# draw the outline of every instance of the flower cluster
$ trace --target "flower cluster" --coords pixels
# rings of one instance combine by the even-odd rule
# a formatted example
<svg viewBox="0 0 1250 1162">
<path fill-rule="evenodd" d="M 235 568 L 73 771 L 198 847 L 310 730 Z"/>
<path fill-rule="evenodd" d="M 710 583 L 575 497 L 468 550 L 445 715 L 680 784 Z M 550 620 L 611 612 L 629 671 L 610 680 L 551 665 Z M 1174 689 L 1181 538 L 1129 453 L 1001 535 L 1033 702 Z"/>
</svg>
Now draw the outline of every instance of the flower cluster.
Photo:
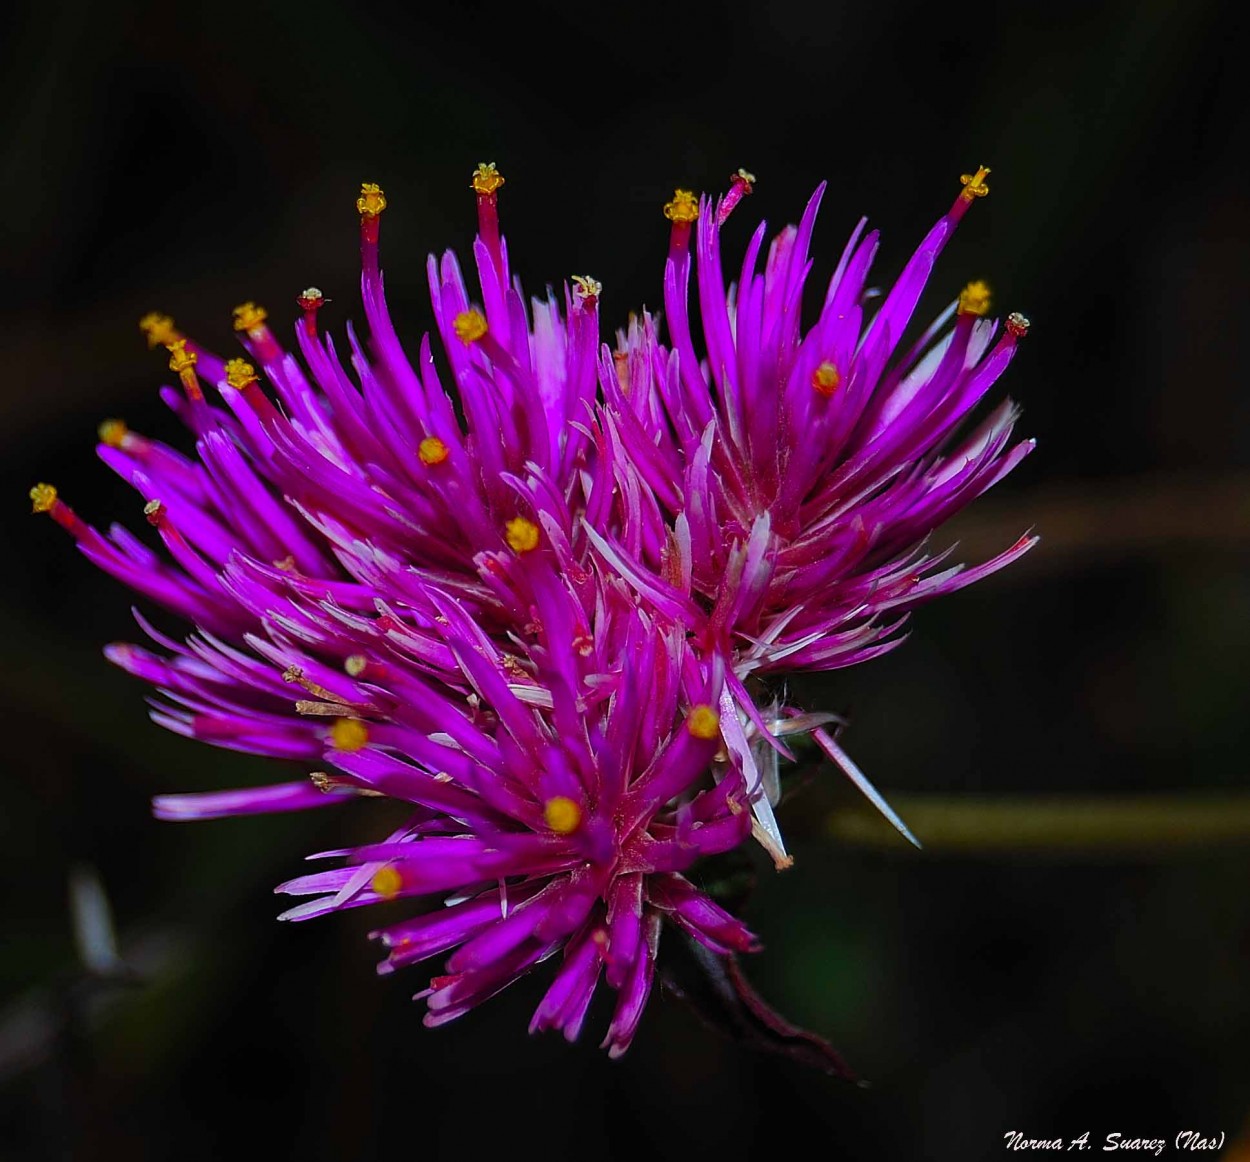
<svg viewBox="0 0 1250 1162">
<path fill-rule="evenodd" d="M 1005 402 L 968 434 L 964 423 L 1010 362 L 1028 321 L 1011 314 L 1000 330 L 977 282 L 908 348 L 899 346 L 938 254 L 985 184 L 987 169 L 973 173 L 873 313 L 866 280 L 877 240 L 859 224 L 808 328 L 800 323 L 819 190 L 798 223 L 774 237 L 760 271 L 764 224 L 751 237 L 736 285 L 724 285 L 720 231 L 755 179 L 741 170 L 717 200 L 678 190 L 664 210 L 672 229 L 663 285 L 667 344 L 654 317 L 636 315 L 611 347 L 600 338 L 600 284 L 587 275 L 527 305 L 498 226 L 499 171 L 485 162 L 472 174 L 479 218 L 473 294 L 453 253 L 427 264 L 435 328 L 410 358 L 390 321 L 377 254 L 383 190 L 366 183 L 359 197 L 365 342 L 349 326 L 345 351 L 317 328 L 322 292 L 304 290 L 290 353 L 252 302 L 236 308 L 233 322 L 248 357 L 222 360 L 154 313 L 140 322 L 152 347 L 165 346 L 181 386 L 161 393 L 195 437 L 194 459 L 110 420 L 101 426 L 100 458 L 139 491 L 164 553 L 120 526 L 99 533 L 43 483 L 30 494 L 101 568 L 194 627 L 180 642 L 138 617 L 154 647 L 110 645 L 108 658 L 158 689 L 153 719 L 188 738 L 317 767 L 309 778 L 239 791 L 159 796 L 157 815 L 182 820 L 320 807 L 380 795 L 408 805 L 404 826 L 375 843 L 319 855 L 335 864 L 278 888 L 303 900 L 284 914 L 289 920 L 401 899 L 425 904 L 374 933 L 387 950 L 382 972 L 449 953 L 425 992 L 428 1026 L 451 1021 L 557 953 L 561 959 L 531 1025 L 576 1037 L 601 978 L 617 997 L 605 1044 L 614 1056 L 629 1047 L 650 990 L 664 920 L 718 955 L 755 949 L 755 936 L 685 874 L 702 858 L 757 838 L 781 867 L 790 863 L 774 813 L 785 736 L 805 732 L 893 818 L 826 727 L 833 717 L 762 699 L 763 676 L 847 666 L 893 648 L 911 608 L 996 570 L 1031 547 L 1027 538 L 977 568 L 946 567 L 924 545 L 938 525 L 1012 469 L 1032 445 L 1010 442 L 1015 410 Z M 688 305 L 693 269 L 702 340 Z"/>
</svg>

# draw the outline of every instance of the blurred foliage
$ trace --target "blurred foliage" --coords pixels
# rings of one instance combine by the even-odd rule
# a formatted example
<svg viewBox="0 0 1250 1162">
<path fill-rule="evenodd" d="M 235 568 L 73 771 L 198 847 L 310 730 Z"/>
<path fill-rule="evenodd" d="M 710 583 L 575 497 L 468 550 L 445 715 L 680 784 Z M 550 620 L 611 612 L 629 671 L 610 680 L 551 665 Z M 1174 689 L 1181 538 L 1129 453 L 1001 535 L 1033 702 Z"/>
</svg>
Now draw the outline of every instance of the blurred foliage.
<svg viewBox="0 0 1250 1162">
<path fill-rule="evenodd" d="M 862 849 L 828 833 L 823 821 L 859 806 L 826 768 L 781 811 L 798 861 L 781 876 L 762 863 L 746 913 L 767 947 L 745 967 L 780 1011 L 832 1040 L 873 1087 L 863 1091 L 720 1043 L 671 998 L 657 997 L 625 1061 L 524 1033 L 539 976 L 447 1030 L 426 1031 L 408 996 L 425 982 L 420 970 L 376 981 L 365 916 L 277 926 L 271 889 L 313 851 L 372 835 L 382 822 L 369 802 L 309 818 L 248 819 L 187 828 L 150 819 L 152 793 L 260 782 L 269 765 L 165 735 L 143 719 L 142 691 L 99 658 L 100 644 L 135 634 L 120 587 L 94 573 L 23 499 L 34 479 L 52 479 L 89 520 L 139 523 L 137 498 L 89 455 L 95 424 L 107 414 L 174 442 L 184 439 L 154 397 L 164 366 L 143 349 L 134 320 L 158 306 L 211 345 L 228 345 L 230 307 L 251 297 L 293 320 L 293 295 L 312 281 L 334 300 L 322 317 L 337 332 L 357 312 L 353 195 L 360 179 L 382 181 L 391 200 L 383 254 L 395 316 L 409 341 L 429 324 L 423 255 L 472 241 L 471 166 L 492 157 L 509 176 L 503 215 L 514 263 L 532 292 L 576 269 L 603 280 L 605 319 L 658 300 L 666 234 L 658 207 L 676 183 L 715 188 L 740 164 L 761 177 L 744 215 L 791 221 L 818 180 L 831 182 L 816 240 L 816 278 L 826 276 L 860 212 L 883 229 L 880 278 L 893 276 L 970 165 L 993 165 L 992 187 L 938 267 L 930 309 L 977 276 L 1036 325 L 1005 383 L 1041 448 L 958 533 L 986 556 L 1035 523 L 1046 540 L 1020 568 L 918 614 L 909 645 L 870 666 L 799 684 L 797 699 L 851 716 L 841 741 L 887 794 L 939 796 L 967 827 L 983 796 L 1241 796 L 1245 781 L 1250 596 L 1246 508 L 1250 413 L 1239 331 L 1247 259 L 1246 120 L 1236 15 L 1215 0 L 1021 6 L 737 4 L 726 7 L 346 4 L 329 0 L 226 6 L 52 0 L 4 14 L 0 243 L 4 250 L 3 533 L 15 554 L 0 580 L 1 687 L 7 702 L 5 1007 L 0 1006 L 0 1158 L 369 1158 L 402 1150 L 437 1159 L 532 1141 L 550 1155 L 743 1157 L 817 1148 L 836 1158 L 967 1160 L 998 1157 L 1006 1130 L 1049 1136 L 1239 1131 L 1247 1114 L 1250 930 L 1246 846 L 1196 844 L 1161 861 L 1149 844 L 1038 856 L 1009 841 L 965 855 Z M 98 867 L 139 985 L 81 980 L 65 898 L 70 868 Z"/>
</svg>

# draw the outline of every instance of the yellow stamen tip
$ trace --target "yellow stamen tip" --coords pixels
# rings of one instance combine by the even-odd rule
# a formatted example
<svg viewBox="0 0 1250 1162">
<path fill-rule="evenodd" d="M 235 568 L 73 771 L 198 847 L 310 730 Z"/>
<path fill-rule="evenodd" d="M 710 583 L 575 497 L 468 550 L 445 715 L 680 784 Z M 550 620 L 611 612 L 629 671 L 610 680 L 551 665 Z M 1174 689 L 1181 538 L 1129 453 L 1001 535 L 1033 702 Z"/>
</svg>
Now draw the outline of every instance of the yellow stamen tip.
<svg viewBox="0 0 1250 1162">
<path fill-rule="evenodd" d="M 122 446 L 128 433 L 128 428 L 124 421 L 119 419 L 107 419 L 99 424 L 97 431 L 100 441 L 107 446 L 118 448 Z"/>
<path fill-rule="evenodd" d="M 30 489 L 29 496 L 32 502 L 32 513 L 48 513 L 57 501 L 58 495 L 55 486 L 45 483 L 39 483 Z"/>
<path fill-rule="evenodd" d="M 663 206 L 663 214 L 672 222 L 689 224 L 697 220 L 699 213 L 698 201 L 692 191 L 680 189 L 675 189 L 673 198 Z"/>
<path fill-rule="evenodd" d="M 754 174 L 751 173 L 743 168 L 739 168 L 736 173 L 731 179 L 731 181 L 739 181 L 749 186 L 753 186 L 757 180 Z"/>
<path fill-rule="evenodd" d="M 257 380 L 256 370 L 252 364 L 241 358 L 234 358 L 226 363 L 226 381 L 229 386 L 236 389 L 241 389 Z"/>
<path fill-rule="evenodd" d="M 439 437 L 430 436 L 421 440 L 418 449 L 418 454 L 422 463 L 429 467 L 437 466 L 447 460 L 450 453 L 448 447 Z"/>
<path fill-rule="evenodd" d="M 813 373 L 811 381 L 812 387 L 821 394 L 831 396 L 840 384 L 841 376 L 835 364 L 830 361 L 822 361 Z"/>
<path fill-rule="evenodd" d="M 371 885 L 375 893 L 384 899 L 392 899 L 397 896 L 404 886 L 402 876 L 399 871 L 392 866 L 388 865 L 378 870 L 372 878 Z"/>
<path fill-rule="evenodd" d="M 345 659 L 344 666 L 345 672 L 352 677 L 358 677 L 362 675 L 368 664 L 367 658 L 363 655 L 359 654 L 354 654 L 349 656 Z"/>
<path fill-rule="evenodd" d="M 572 281 L 574 285 L 574 295 L 583 302 L 590 299 L 598 299 L 602 292 L 602 284 L 591 276 L 572 276 Z"/>
<path fill-rule="evenodd" d="M 508 521 L 505 526 L 505 539 L 508 545 L 517 553 L 523 553 L 531 551 L 538 546 L 540 537 L 539 527 L 533 522 L 523 517 L 517 517 Z"/>
<path fill-rule="evenodd" d="M 547 825 L 552 831 L 562 835 L 572 834 L 580 826 L 582 819 L 582 810 L 575 801 L 565 796 L 556 796 L 547 800 L 544 806 L 544 818 Z"/>
<path fill-rule="evenodd" d="M 991 173 L 990 167 L 980 166 L 974 174 L 960 174 L 960 181 L 964 188 L 960 196 L 969 202 L 976 198 L 986 196 L 989 192 L 989 188 L 984 179 Z"/>
<path fill-rule="evenodd" d="M 330 732 L 330 738 L 333 745 L 336 749 L 350 753 L 361 750 L 367 743 L 369 739 L 369 732 L 366 724 L 357 719 L 345 718 L 340 718 L 333 725 Z"/>
<path fill-rule="evenodd" d="M 692 708 L 686 722 L 687 730 L 696 738 L 706 741 L 711 741 L 719 738 L 719 715 L 712 707 L 706 704 L 698 704 Z"/>
<path fill-rule="evenodd" d="M 176 339 L 168 345 L 171 356 L 169 364 L 170 370 L 181 376 L 195 366 L 198 360 L 197 352 L 187 350 L 186 339 Z"/>
<path fill-rule="evenodd" d="M 378 217 L 386 208 L 387 200 L 379 184 L 373 183 L 362 183 L 360 196 L 356 199 L 356 207 L 360 216 L 368 218 Z"/>
<path fill-rule="evenodd" d="M 146 335 L 149 348 L 153 349 L 159 345 L 167 345 L 180 337 L 175 328 L 174 320 L 170 316 L 157 312 L 150 312 L 142 317 L 139 321 L 140 330 Z"/>
<path fill-rule="evenodd" d="M 233 327 L 238 332 L 250 332 L 262 326 L 267 318 L 267 310 L 250 301 L 237 306 L 233 310 Z"/>
<path fill-rule="evenodd" d="M 959 315 L 970 315 L 981 317 L 988 313 L 991 303 L 991 292 L 989 286 L 983 281 L 977 280 L 967 284 L 960 293 L 959 298 L 958 311 Z"/>
<path fill-rule="evenodd" d="M 494 162 L 481 162 L 473 172 L 471 186 L 477 194 L 487 196 L 495 193 L 505 182 L 505 178 L 498 171 Z"/>
<path fill-rule="evenodd" d="M 453 328 L 456 335 L 464 344 L 468 345 L 482 338 L 488 332 L 488 325 L 484 316 L 478 310 L 468 310 L 457 315 L 453 322 Z"/>
</svg>

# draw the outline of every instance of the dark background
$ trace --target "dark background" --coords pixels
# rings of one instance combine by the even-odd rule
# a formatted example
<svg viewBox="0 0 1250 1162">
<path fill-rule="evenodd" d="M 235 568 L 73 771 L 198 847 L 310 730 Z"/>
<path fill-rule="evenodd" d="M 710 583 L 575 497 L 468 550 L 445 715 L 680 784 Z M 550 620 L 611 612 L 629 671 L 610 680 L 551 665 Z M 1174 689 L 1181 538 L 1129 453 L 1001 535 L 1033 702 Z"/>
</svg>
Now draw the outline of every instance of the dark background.
<svg viewBox="0 0 1250 1162">
<path fill-rule="evenodd" d="M 1003 1134 L 1164 1136 L 1189 1128 L 1237 1136 L 1250 1114 L 1250 926 L 1246 846 L 1185 826 L 1178 796 L 1208 795 L 1243 838 L 1250 597 L 1250 405 L 1244 373 L 1247 106 L 1236 10 L 1210 2 L 970 6 L 893 0 L 827 4 L 454 6 L 285 0 L 255 6 L 56 1 L 9 11 L 0 60 L 4 545 L 0 590 L 5 771 L 0 843 L 5 861 L 0 1058 L 0 1158 L 471 1157 L 484 1150 L 567 1156 L 984 1160 L 1004 1155 Z M 1025 310 L 1035 327 L 1001 387 L 1021 402 L 1040 449 L 962 524 L 968 554 L 989 555 L 1035 524 L 1045 540 L 1026 563 L 918 614 L 910 644 L 880 662 L 799 686 L 807 704 L 852 712 L 845 745 L 898 803 L 938 803 L 956 821 L 983 796 L 1012 797 L 1017 824 L 1039 796 L 1157 796 L 1163 829 L 1068 845 L 1083 809 L 1033 847 L 987 832 L 957 851 L 936 836 L 923 854 L 832 835 L 855 801 L 826 769 L 783 816 L 798 862 L 784 877 L 763 872 L 746 914 L 767 945 L 749 971 L 781 1011 L 833 1040 L 872 1086 L 862 1090 L 722 1042 L 673 999 L 656 994 L 630 1055 L 611 1064 L 594 1046 L 608 1014 L 598 1011 L 578 1047 L 524 1033 L 543 982 L 536 977 L 450 1028 L 427 1032 L 409 999 L 425 973 L 375 980 L 365 916 L 277 926 L 271 885 L 297 872 L 304 853 L 373 834 L 368 802 L 340 814 L 175 826 L 150 819 L 151 794 L 263 781 L 268 765 L 168 736 L 145 720 L 142 688 L 105 664 L 99 646 L 135 634 L 121 587 L 91 570 L 50 522 L 27 516 L 29 484 L 47 478 L 91 522 L 140 524 L 138 499 L 91 455 L 95 424 L 109 414 L 188 446 L 154 394 L 169 375 L 134 327 L 139 314 L 160 307 L 209 346 L 230 346 L 229 308 L 255 297 L 284 329 L 309 282 L 335 299 L 321 317 L 337 333 L 358 310 L 355 195 L 360 180 L 381 181 L 390 199 L 382 240 L 393 313 L 409 340 L 429 325 L 423 258 L 449 245 L 466 255 L 475 227 L 469 172 L 484 157 L 508 176 L 501 206 L 514 264 L 531 292 L 582 270 L 603 280 L 605 320 L 658 301 L 667 230 L 659 208 L 675 184 L 716 190 L 739 164 L 760 177 L 726 239 L 739 253 L 760 214 L 782 226 L 822 178 L 831 182 L 814 248 L 823 280 L 861 212 L 884 230 L 878 278 L 890 279 L 978 162 L 994 166 L 990 186 L 941 262 L 926 307 L 935 313 L 969 277 L 989 278 L 1003 310 Z M 72 868 L 93 868 L 111 897 L 123 952 L 142 983 L 113 987 L 83 982 L 65 893 Z"/>
</svg>

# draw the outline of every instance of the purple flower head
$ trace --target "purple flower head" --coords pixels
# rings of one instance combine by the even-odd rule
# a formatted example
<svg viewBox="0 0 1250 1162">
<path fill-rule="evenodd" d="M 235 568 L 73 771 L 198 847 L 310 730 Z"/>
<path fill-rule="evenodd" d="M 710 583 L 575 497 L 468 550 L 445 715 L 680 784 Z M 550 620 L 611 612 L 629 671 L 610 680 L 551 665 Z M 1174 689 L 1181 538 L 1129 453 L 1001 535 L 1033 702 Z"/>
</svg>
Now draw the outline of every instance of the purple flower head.
<svg viewBox="0 0 1250 1162">
<path fill-rule="evenodd" d="M 425 991 L 430 1026 L 454 1019 L 550 957 L 562 957 L 531 1026 L 576 1037 L 600 978 L 618 995 L 605 1045 L 618 1055 L 633 1039 L 652 980 L 663 919 L 717 955 L 755 949 L 754 936 L 682 873 L 754 835 L 782 867 L 790 864 L 773 813 L 784 736 L 805 732 L 907 833 L 825 728 L 834 716 L 759 701 L 755 675 L 845 665 L 885 650 L 910 607 L 1004 565 L 1031 541 L 974 570 L 936 572 L 922 542 L 937 524 L 1012 468 L 1030 446 L 1008 447 L 1013 411 L 1000 407 L 976 435 L 954 446 L 957 429 L 1008 363 L 1025 323 L 1013 315 L 997 341 L 982 283 L 966 288 L 952 329 L 947 312 L 905 355 L 895 350 L 935 257 L 989 172 L 974 174 L 867 325 L 860 318 L 874 237 L 853 236 L 814 326 L 803 334 L 798 317 L 818 193 L 801 222 L 775 239 L 763 275 L 754 273 L 764 226 L 753 236 L 738 289 L 724 292 L 718 231 L 752 180 L 743 171 L 716 204 L 680 191 L 665 210 L 674 225 L 664 288 L 671 351 L 646 315 L 621 335 L 616 353 L 599 343 L 599 284 L 587 275 L 529 305 L 510 271 L 496 203 L 504 178 L 485 162 L 472 175 L 479 217 L 476 301 L 450 252 L 427 267 L 438 343 L 425 336 L 411 361 L 390 322 L 377 254 L 383 191 L 366 183 L 359 198 L 366 343 L 348 326 L 345 358 L 318 327 L 321 291 L 302 292 L 293 353 L 286 352 L 253 302 L 233 312 L 247 358 L 221 359 L 154 314 L 141 321 L 151 346 L 165 345 L 181 387 L 161 394 L 195 436 L 195 459 L 108 420 L 98 454 L 140 493 L 163 554 L 117 524 L 105 535 L 81 520 L 47 484 L 30 493 L 97 565 L 195 628 L 180 642 L 135 615 L 156 648 L 110 645 L 108 658 L 154 686 L 153 720 L 190 738 L 317 767 L 308 779 L 234 791 L 158 796 L 156 815 L 173 821 L 303 809 L 383 796 L 408 805 L 406 823 L 380 842 L 321 855 L 343 865 L 296 878 L 278 890 L 309 899 L 284 913 L 291 920 L 392 900 L 423 908 L 375 933 L 389 950 L 382 971 L 449 953 L 445 971 Z M 706 362 L 696 358 L 686 303 L 695 226 Z"/>
<path fill-rule="evenodd" d="M 824 186 L 812 196 L 799 224 L 776 235 L 758 271 L 767 226 L 761 222 L 748 244 L 739 279 L 726 290 L 721 257 L 721 228 L 755 179 L 739 170 L 728 193 L 714 202 L 679 189 L 664 210 L 672 225 L 663 292 L 669 345 L 661 343 L 656 321 L 646 312 L 618 334 L 617 350 L 601 355 L 596 437 L 617 478 L 611 513 L 591 507 L 586 515 L 596 549 L 658 613 L 686 626 L 702 656 L 720 655 L 726 668 L 725 716 L 753 723 L 760 738 L 773 740 L 748 682 L 770 674 L 845 667 L 896 648 L 911 608 L 954 591 L 1012 562 L 1037 541 L 1028 536 L 979 567 L 940 567 L 948 553 L 930 554 L 926 540 L 940 524 L 1015 468 L 1034 444 L 1010 441 L 1018 411 L 1006 400 L 969 433 L 966 420 L 1009 364 L 1029 321 L 1013 313 L 1000 331 L 989 313 L 989 287 L 975 281 L 908 347 L 902 344 L 935 261 L 973 201 L 988 192 L 985 167 L 961 178 L 963 188 L 870 315 L 867 278 L 878 241 L 861 220 L 841 256 L 812 325 L 804 330 L 800 314 L 811 265 L 808 250 Z M 814 731 L 817 742 L 910 839 L 910 835 L 825 730 Z M 770 852 L 784 856 L 784 847 L 766 802 L 752 797 Z M 705 358 L 698 354 L 688 299 L 693 264 Z M 749 750 L 742 749 L 751 788 L 763 781 Z M 598 531 L 613 524 L 623 531 L 617 537 Z"/>
<path fill-rule="evenodd" d="M 425 992 L 428 1026 L 444 1024 L 505 987 L 544 959 L 562 952 L 561 964 L 531 1023 L 531 1029 L 560 1029 L 575 1039 L 601 974 L 619 997 L 605 1044 L 615 1056 L 629 1046 L 651 985 L 661 922 L 665 917 L 716 953 L 753 950 L 756 940 L 746 928 L 680 874 L 701 857 L 736 847 L 750 834 L 751 818 L 742 776 L 718 761 L 720 672 L 699 662 L 679 633 L 659 629 L 616 577 L 589 575 L 574 584 L 556 566 L 555 553 L 540 550 L 493 559 L 501 585 L 530 590 L 541 627 L 526 646 L 496 644 L 445 594 L 429 591 L 431 623 L 460 668 L 462 688 L 426 689 L 420 703 L 423 722 L 355 723 L 326 757 L 338 773 L 317 780 L 332 793 L 381 794 L 412 804 L 411 818 L 382 843 L 323 855 L 346 859 L 346 866 L 293 879 L 277 890 L 315 897 L 284 914 L 290 920 L 392 899 L 434 899 L 434 907 L 375 932 L 389 951 L 383 972 L 453 950 L 445 968 Z M 362 689 L 377 706 L 401 694 L 383 674 Z M 158 810 L 193 814 L 211 798 L 165 798 Z"/>
<path fill-rule="evenodd" d="M 973 200 L 988 191 L 983 169 L 964 177 L 964 190 L 930 231 L 872 314 L 867 278 L 878 240 L 860 221 L 825 291 L 818 318 L 804 330 L 800 316 L 811 263 L 807 253 L 824 186 L 815 191 L 798 226 L 788 227 L 772 240 L 762 273 L 757 269 L 766 224 L 752 235 L 738 281 L 726 291 L 721 258 L 721 228 L 753 179 L 741 170 L 727 195 L 714 202 L 679 190 L 665 210 L 673 225 L 663 290 L 670 346 L 661 344 L 655 320 L 646 312 L 619 335 L 617 351 L 601 358 L 598 433 L 620 473 L 617 503 L 628 544 L 606 537 L 603 551 L 654 606 L 688 625 L 701 651 L 722 653 L 735 676 L 844 667 L 891 649 L 911 608 L 967 585 L 1015 559 L 1035 543 L 1028 537 L 983 566 L 940 569 L 924 543 L 935 528 L 1014 468 L 1034 444 L 1010 442 L 1017 409 L 1007 400 L 967 435 L 962 426 L 1005 369 L 1029 323 L 1013 314 L 999 333 L 985 283 L 975 282 L 908 348 L 901 345 L 934 262 Z M 704 358 L 697 353 L 688 303 L 693 248 Z"/>
</svg>

